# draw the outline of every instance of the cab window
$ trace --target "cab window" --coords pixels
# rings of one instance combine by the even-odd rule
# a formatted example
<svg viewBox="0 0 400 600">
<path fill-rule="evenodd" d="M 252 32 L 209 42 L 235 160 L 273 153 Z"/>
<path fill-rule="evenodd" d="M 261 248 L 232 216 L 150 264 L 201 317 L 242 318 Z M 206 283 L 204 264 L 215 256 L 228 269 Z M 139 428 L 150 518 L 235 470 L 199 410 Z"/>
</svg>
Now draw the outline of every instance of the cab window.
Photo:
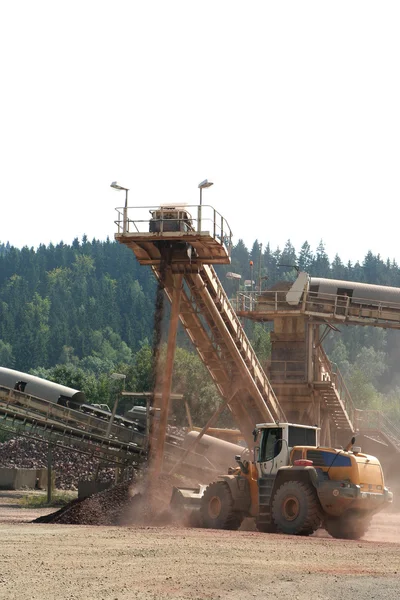
<svg viewBox="0 0 400 600">
<path fill-rule="evenodd" d="M 300 446 L 316 446 L 316 430 L 314 429 L 304 428 L 296 426 L 289 426 L 289 447 Z"/>
<path fill-rule="evenodd" d="M 259 458 L 260 462 L 266 462 L 273 459 L 281 452 L 282 446 L 282 429 L 278 427 L 276 428 L 264 429 L 261 442 Z"/>
</svg>

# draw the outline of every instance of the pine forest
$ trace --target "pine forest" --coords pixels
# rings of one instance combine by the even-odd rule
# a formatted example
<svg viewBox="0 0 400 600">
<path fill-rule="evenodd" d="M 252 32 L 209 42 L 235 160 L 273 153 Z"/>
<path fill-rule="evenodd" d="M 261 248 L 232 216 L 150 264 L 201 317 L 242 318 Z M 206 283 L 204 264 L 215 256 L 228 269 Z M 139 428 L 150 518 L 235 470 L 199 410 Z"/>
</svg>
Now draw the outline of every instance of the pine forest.
<svg viewBox="0 0 400 600">
<path fill-rule="evenodd" d="M 110 240 L 89 240 L 85 237 L 71 243 L 18 249 L 7 244 L 0 244 L 0 365 L 41 376 L 84 391 L 90 402 L 111 404 L 116 390 L 110 374 L 116 372 L 126 374 L 126 390 L 141 392 L 152 390 L 153 337 L 156 282 L 149 267 L 140 267 L 132 251 Z M 229 296 L 233 297 L 246 280 L 260 281 L 263 290 L 282 280 L 293 281 L 296 276 L 296 267 L 314 276 L 400 287 L 400 269 L 396 263 L 368 252 L 362 262 L 344 264 L 337 254 L 332 260 L 326 254 L 323 241 L 314 251 L 306 241 L 297 252 L 289 240 L 281 250 L 257 241 L 249 249 L 240 239 L 233 249 L 231 265 L 217 268 L 217 272 Z M 355 405 L 359 408 L 380 409 L 395 421 L 400 422 L 400 377 L 398 370 L 400 347 L 399 332 L 367 327 L 343 327 L 337 332 L 332 331 L 324 343 L 329 358 L 336 363 L 344 376 Z M 203 424 L 210 410 L 218 406 L 220 400 L 211 380 L 185 333 L 180 331 L 173 378 L 173 391 L 185 395 L 197 424 Z M 270 354 L 269 326 L 246 322 L 246 330 L 262 364 L 266 364 Z M 184 421 L 184 410 L 179 402 L 174 410 L 177 420 Z M 240 284 L 226 277 L 228 271 L 241 274 Z"/>
</svg>

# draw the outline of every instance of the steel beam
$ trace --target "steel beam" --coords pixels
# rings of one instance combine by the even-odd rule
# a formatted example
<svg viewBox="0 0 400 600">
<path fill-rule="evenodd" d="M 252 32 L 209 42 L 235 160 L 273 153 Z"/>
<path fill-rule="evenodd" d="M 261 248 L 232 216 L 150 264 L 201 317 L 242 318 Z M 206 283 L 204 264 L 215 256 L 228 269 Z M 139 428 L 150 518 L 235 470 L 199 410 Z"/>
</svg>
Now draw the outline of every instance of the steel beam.
<svg viewBox="0 0 400 600">
<path fill-rule="evenodd" d="M 173 366 L 175 354 L 177 332 L 179 321 L 180 305 L 183 282 L 183 274 L 173 275 L 173 288 L 172 303 L 165 366 L 163 374 L 163 378 L 160 417 L 157 430 L 155 448 L 150 459 L 150 466 L 152 477 L 156 478 L 162 471 L 165 441 L 167 430 L 167 424 L 170 405 L 170 399 L 172 383 Z"/>
</svg>

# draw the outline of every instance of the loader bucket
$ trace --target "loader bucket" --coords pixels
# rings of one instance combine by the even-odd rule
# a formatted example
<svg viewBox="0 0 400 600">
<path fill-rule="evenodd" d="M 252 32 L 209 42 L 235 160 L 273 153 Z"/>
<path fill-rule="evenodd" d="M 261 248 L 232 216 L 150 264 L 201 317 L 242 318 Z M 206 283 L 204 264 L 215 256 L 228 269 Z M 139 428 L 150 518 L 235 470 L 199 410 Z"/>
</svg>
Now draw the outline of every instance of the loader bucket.
<svg viewBox="0 0 400 600">
<path fill-rule="evenodd" d="M 203 485 L 200 485 L 196 488 L 182 488 L 174 487 L 172 493 L 170 504 L 171 511 L 185 524 L 194 527 L 201 527 L 200 516 L 200 511 L 201 499 L 207 486 Z"/>
</svg>

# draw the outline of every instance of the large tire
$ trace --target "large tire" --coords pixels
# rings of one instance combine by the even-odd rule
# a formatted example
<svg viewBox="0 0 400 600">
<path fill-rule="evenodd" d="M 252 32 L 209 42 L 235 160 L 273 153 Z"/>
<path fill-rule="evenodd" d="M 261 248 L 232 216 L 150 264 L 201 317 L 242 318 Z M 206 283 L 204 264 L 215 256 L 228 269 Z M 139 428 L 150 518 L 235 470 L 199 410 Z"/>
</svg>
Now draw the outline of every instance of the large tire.
<svg viewBox="0 0 400 600">
<path fill-rule="evenodd" d="M 363 517 L 356 515 L 347 514 L 340 517 L 333 517 L 326 519 L 324 524 L 327 531 L 333 538 L 352 540 L 357 540 L 364 536 L 369 527 L 371 518 L 369 517 Z"/>
<path fill-rule="evenodd" d="M 274 522 L 268 523 L 270 524 L 260 522 L 256 519 L 256 526 L 258 531 L 264 533 L 277 533 L 277 528 L 275 523 Z"/>
<path fill-rule="evenodd" d="M 235 530 L 239 528 L 243 518 L 241 514 L 233 510 L 233 500 L 231 492 L 228 485 L 224 481 L 219 481 L 210 484 L 206 489 L 201 501 L 200 512 L 202 525 L 207 528 Z"/>
<path fill-rule="evenodd" d="M 277 527 L 278 531 L 286 534 L 295 535 L 310 535 L 319 528 L 321 524 L 320 509 L 319 502 L 314 489 L 309 485 L 305 483 L 297 481 L 288 481 L 280 486 L 274 495 L 272 503 L 272 518 Z"/>
</svg>

